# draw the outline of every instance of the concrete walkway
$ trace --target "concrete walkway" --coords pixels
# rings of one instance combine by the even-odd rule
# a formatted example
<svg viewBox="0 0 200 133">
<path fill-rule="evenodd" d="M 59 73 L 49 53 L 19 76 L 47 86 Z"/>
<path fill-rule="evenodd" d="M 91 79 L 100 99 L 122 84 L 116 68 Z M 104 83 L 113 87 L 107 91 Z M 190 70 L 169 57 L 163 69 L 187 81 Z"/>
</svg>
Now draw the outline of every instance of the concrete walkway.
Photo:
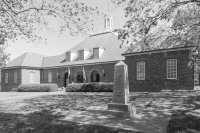
<svg viewBox="0 0 200 133">
<path fill-rule="evenodd" d="M 0 92 L 0 100 L 4 100 L 15 99 L 22 99 L 34 97 L 43 96 L 50 95 L 54 95 L 63 94 L 63 92 L 61 91 L 57 92 Z"/>
<path fill-rule="evenodd" d="M 100 108 L 95 107 L 91 107 L 84 111 L 61 111 L 57 110 L 57 113 L 67 116 L 59 120 L 64 121 L 69 121 L 76 122 L 84 124 L 89 124 L 100 125 L 110 127 L 118 128 L 136 131 L 140 132 L 151 133 L 166 133 L 167 125 L 168 125 L 168 121 L 170 117 L 170 114 L 165 113 L 157 111 L 158 112 L 152 111 L 139 112 L 133 117 L 135 118 L 119 118 L 107 113 L 105 111 L 107 107 L 98 107 Z"/>
</svg>

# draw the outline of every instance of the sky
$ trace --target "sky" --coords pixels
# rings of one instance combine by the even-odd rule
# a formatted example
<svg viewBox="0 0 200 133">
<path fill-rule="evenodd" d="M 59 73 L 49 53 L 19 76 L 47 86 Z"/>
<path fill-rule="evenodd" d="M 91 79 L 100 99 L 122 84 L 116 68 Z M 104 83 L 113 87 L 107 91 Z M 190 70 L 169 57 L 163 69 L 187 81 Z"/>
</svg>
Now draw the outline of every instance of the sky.
<svg viewBox="0 0 200 133">
<path fill-rule="evenodd" d="M 77 37 L 71 37 L 67 31 L 60 36 L 53 34 L 49 32 L 44 32 L 44 35 L 47 40 L 47 44 L 42 44 L 38 45 L 31 43 L 27 43 L 27 41 L 25 40 L 18 40 L 14 42 L 10 42 L 9 45 L 6 50 L 7 53 L 10 53 L 10 61 L 27 52 L 29 52 L 50 56 L 60 55 L 81 42 L 86 38 L 81 36 Z M 98 10 L 102 13 L 106 13 L 108 10 L 108 1 L 110 1 L 109 4 L 109 10 L 112 11 L 113 21 L 113 28 L 115 29 L 122 28 L 127 20 L 124 16 L 124 11 L 123 7 L 118 7 L 109 0 L 77 0 L 87 5 L 93 7 L 98 7 Z M 103 20 L 103 14 L 98 15 L 100 16 L 92 16 L 92 17 L 94 21 L 94 28 L 98 30 L 96 31 L 90 31 L 93 33 L 98 33 L 101 29 L 103 32 L 104 27 Z"/>
</svg>

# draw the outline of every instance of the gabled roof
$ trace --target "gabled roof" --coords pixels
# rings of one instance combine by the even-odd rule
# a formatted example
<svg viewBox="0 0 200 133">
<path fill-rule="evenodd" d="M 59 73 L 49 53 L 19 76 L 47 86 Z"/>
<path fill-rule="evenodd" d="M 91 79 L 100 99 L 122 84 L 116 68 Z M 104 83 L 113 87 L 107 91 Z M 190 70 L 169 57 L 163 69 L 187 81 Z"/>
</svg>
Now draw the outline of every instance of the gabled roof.
<svg viewBox="0 0 200 133">
<path fill-rule="evenodd" d="M 90 49 L 91 53 L 87 56 L 86 60 L 78 60 L 78 56 L 77 55 L 73 61 L 66 61 L 65 57 L 65 53 L 62 54 L 57 56 L 48 57 L 44 57 L 42 67 L 64 66 L 71 65 L 77 65 L 95 63 L 110 62 L 114 61 L 125 60 L 125 58 L 121 55 L 126 49 L 125 45 L 121 48 L 120 49 L 121 42 L 116 35 L 111 32 L 105 32 L 103 33 L 92 35 L 84 40 L 84 41 L 80 43 L 71 49 L 69 50 L 73 50 L 77 51 L 81 50 L 85 48 Z M 98 47 L 98 46 L 102 46 L 105 49 L 103 53 L 99 59 L 93 59 L 93 48 Z"/>
<path fill-rule="evenodd" d="M 121 55 L 127 48 L 124 46 L 120 49 L 121 42 L 116 35 L 111 32 L 105 32 L 98 34 L 92 35 L 84 40 L 84 41 L 80 43 L 68 51 L 75 51 L 78 53 L 79 49 L 80 50 L 86 49 L 90 50 L 90 52 L 86 59 L 87 60 L 79 60 L 78 58 L 78 54 L 75 57 L 73 61 L 66 61 L 66 55 L 65 57 L 66 52 L 60 55 L 47 57 L 47 56 L 37 54 L 33 53 L 25 53 L 22 55 L 13 60 L 6 65 L 5 68 L 16 67 L 35 67 L 39 68 L 48 67 L 56 67 L 61 66 L 76 65 L 89 64 L 96 63 L 111 62 L 116 61 L 125 60 L 125 57 Z M 103 53 L 99 59 L 93 59 L 93 48 L 99 47 L 100 46 L 104 48 L 104 52 Z"/>
<path fill-rule="evenodd" d="M 22 66 L 27 67 L 36 67 L 41 68 L 43 59 L 43 57 L 46 57 L 43 55 L 38 54 L 27 52 L 18 57 L 13 60 L 6 65 L 5 68 L 14 67 L 24 67 Z"/>
</svg>

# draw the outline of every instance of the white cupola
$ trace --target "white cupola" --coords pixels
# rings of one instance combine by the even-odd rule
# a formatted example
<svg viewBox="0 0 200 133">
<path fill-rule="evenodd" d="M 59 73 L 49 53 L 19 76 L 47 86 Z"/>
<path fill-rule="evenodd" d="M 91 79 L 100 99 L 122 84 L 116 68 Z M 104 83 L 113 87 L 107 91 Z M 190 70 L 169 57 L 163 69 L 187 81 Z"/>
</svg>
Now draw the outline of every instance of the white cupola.
<svg viewBox="0 0 200 133">
<path fill-rule="evenodd" d="M 111 31 L 113 28 L 113 21 L 112 14 L 108 11 L 104 16 L 104 27 L 106 31 Z"/>
</svg>

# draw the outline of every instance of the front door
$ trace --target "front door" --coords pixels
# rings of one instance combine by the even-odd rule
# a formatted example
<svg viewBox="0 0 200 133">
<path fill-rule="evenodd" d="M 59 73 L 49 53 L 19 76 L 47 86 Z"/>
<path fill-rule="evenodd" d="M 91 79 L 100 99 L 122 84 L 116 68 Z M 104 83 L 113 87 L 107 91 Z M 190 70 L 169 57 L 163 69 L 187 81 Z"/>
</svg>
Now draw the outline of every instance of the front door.
<svg viewBox="0 0 200 133">
<path fill-rule="evenodd" d="M 69 84 L 68 73 L 69 72 L 65 73 L 64 78 L 64 87 L 65 87 Z"/>
<path fill-rule="evenodd" d="M 83 78 L 83 72 L 81 71 L 79 71 L 76 76 L 76 82 L 79 83 L 83 83 L 84 79 Z"/>
<path fill-rule="evenodd" d="M 91 82 L 100 82 L 100 75 L 98 71 L 96 70 L 94 70 L 91 74 Z"/>
</svg>

